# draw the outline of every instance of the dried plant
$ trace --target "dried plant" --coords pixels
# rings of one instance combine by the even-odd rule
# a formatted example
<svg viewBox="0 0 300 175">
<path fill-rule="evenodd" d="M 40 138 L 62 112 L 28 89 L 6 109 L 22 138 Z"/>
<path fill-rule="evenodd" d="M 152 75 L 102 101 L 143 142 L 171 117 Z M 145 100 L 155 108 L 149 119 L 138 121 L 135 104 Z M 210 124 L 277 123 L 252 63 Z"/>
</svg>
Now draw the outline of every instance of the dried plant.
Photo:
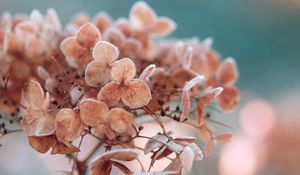
<svg viewBox="0 0 300 175">
<path fill-rule="evenodd" d="M 230 141 L 231 133 L 217 135 L 207 121 L 218 122 L 210 118 L 211 111 L 231 111 L 239 99 L 239 93 L 234 84 L 239 76 L 235 62 L 231 57 L 222 61 L 219 54 L 211 48 L 212 39 L 208 38 L 201 42 L 196 38 L 180 40 L 167 40 L 163 38 L 171 33 L 176 27 L 175 22 L 166 17 L 159 17 L 146 3 L 139 1 L 133 5 L 128 18 L 121 18 L 114 21 L 107 13 L 99 13 L 91 21 L 89 16 L 82 13 L 75 16 L 63 31 L 56 11 L 50 8 L 44 16 L 38 10 L 34 10 L 29 16 L 19 15 L 12 16 L 8 13 L 3 13 L 0 34 L 0 94 L 1 98 L 0 109 L 2 119 L 1 132 L 2 136 L 17 131 L 22 131 L 28 136 L 31 147 L 42 154 L 51 150 L 51 154 L 64 154 L 75 163 L 69 172 L 59 172 L 55 174 L 85 174 L 90 170 L 95 174 L 111 174 L 113 167 L 126 174 L 134 174 L 125 162 L 135 161 L 141 165 L 141 172 L 135 170 L 135 174 L 182 174 L 185 171 L 190 172 L 194 160 L 200 160 L 209 155 L 215 144 Z M 203 148 L 197 146 L 198 142 L 196 138 L 191 136 L 174 137 L 173 131 L 168 130 L 167 124 L 170 120 L 175 122 L 179 125 L 188 125 L 197 130 Z M 91 154 L 83 160 L 78 159 L 78 152 L 83 151 L 81 145 L 87 135 L 94 137 L 99 142 L 95 147 L 91 145 Z M 149 135 L 140 133 L 148 124 L 154 122 L 161 128 L 156 135 Z M 156 161 L 161 159 L 171 160 L 170 164 L 159 172 L 151 172 Z M 139 158 L 139 154 L 152 154 L 150 165 L 143 165 Z M 139 147 L 134 143 L 138 138 L 147 140 L 144 147 Z M 99 155 L 92 161 L 90 160 L 101 147 L 105 148 L 105 152 Z M 79 145 L 74 144 L 73 140 L 80 140 Z"/>
</svg>

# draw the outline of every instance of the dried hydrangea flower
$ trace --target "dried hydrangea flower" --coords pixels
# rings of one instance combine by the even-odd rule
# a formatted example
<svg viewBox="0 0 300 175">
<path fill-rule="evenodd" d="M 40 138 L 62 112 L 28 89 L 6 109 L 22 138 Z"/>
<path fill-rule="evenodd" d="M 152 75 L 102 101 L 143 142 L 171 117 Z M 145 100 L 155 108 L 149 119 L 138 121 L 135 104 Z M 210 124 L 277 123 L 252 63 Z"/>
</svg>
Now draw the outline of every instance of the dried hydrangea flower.
<svg viewBox="0 0 300 175">
<path fill-rule="evenodd" d="M 170 33 L 176 28 L 176 24 L 170 19 L 166 17 L 158 17 L 152 8 L 142 1 L 140 1 L 135 3 L 131 9 L 129 17 L 130 24 L 131 24 L 133 29 L 137 31 L 149 33 L 152 35 L 160 36 L 164 36 L 169 34 Z"/>
<path fill-rule="evenodd" d="M 96 128 L 95 133 L 98 135 L 105 134 L 107 138 L 111 140 L 113 139 L 120 134 L 124 133 L 128 130 L 132 123 L 133 119 L 133 115 L 125 110 L 121 108 L 114 108 L 110 110 L 109 109 L 106 104 L 100 101 L 92 99 L 86 99 L 80 102 L 80 116 L 82 121 L 87 125 Z"/>
<path fill-rule="evenodd" d="M 105 85 L 100 91 L 97 97 L 100 100 L 106 102 L 110 106 L 117 104 L 121 99 L 123 103 L 127 106 L 131 108 L 138 108 L 147 105 L 151 99 L 151 92 L 147 84 L 143 80 L 139 79 L 133 79 L 136 74 L 136 68 L 134 62 L 128 58 L 124 58 L 119 60 L 114 63 L 112 67 L 111 74 L 113 81 Z"/>
<path fill-rule="evenodd" d="M 99 41 L 95 46 L 92 53 L 93 55 L 94 60 L 87 65 L 85 73 L 85 80 L 88 85 L 94 87 L 98 87 L 105 84 L 110 81 L 111 77 L 111 71 L 112 63 L 118 58 L 119 52 L 118 54 L 118 49 L 113 45 L 107 42 L 103 41 Z"/>
<path fill-rule="evenodd" d="M 23 131 L 29 136 L 44 136 L 53 134 L 55 130 L 54 121 L 55 123 L 55 118 L 51 115 L 48 113 L 49 99 L 49 94 L 44 94 L 43 90 L 38 82 L 33 80 L 29 82 L 27 96 L 29 105 L 23 119 Z"/>
<path fill-rule="evenodd" d="M 61 50 L 66 57 L 66 60 L 69 65 L 70 66 L 74 68 L 83 67 L 87 64 L 93 59 L 92 55 L 92 51 L 96 43 L 100 40 L 101 40 L 101 34 L 100 32 L 95 25 L 90 23 L 86 23 L 79 28 L 75 36 L 73 36 L 66 38 L 62 41 L 60 46 Z"/>
</svg>

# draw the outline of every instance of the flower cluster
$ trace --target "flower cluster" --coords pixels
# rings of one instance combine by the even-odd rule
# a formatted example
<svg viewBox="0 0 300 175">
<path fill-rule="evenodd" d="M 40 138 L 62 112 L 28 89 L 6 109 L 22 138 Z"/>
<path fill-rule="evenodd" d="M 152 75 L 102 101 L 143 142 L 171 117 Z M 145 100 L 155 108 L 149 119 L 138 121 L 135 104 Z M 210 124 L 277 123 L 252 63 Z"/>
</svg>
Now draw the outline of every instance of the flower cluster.
<svg viewBox="0 0 300 175">
<path fill-rule="evenodd" d="M 209 155 L 215 144 L 230 141 L 231 133 L 216 135 L 209 122 L 220 123 L 212 119 L 211 114 L 222 111 L 231 111 L 239 99 L 239 92 L 234 85 L 238 77 L 238 72 L 234 59 L 230 58 L 222 60 L 219 54 L 211 48 L 212 42 L 210 38 L 201 41 L 195 38 L 182 40 L 167 40 L 163 38 L 168 35 L 176 28 L 176 24 L 170 18 L 158 16 L 145 2 L 139 1 L 133 5 L 128 18 L 122 18 L 114 20 L 107 14 L 102 12 L 96 15 L 92 21 L 88 15 L 82 14 L 76 14 L 63 30 L 56 11 L 50 8 L 44 16 L 36 9 L 29 15 L 17 15 L 13 16 L 8 13 L 3 13 L 0 31 L 0 112 L 4 121 L 8 120 L 19 126 L 28 137 L 31 147 L 41 153 L 47 153 L 51 148 L 51 154 L 65 154 L 75 162 L 70 172 L 57 172 L 57 174 L 84 174 L 88 171 L 86 163 L 91 163 L 89 168 L 95 174 L 110 174 L 113 167 L 128 175 L 134 171 L 127 167 L 126 161 L 135 161 L 141 165 L 141 174 L 152 174 L 151 169 L 157 160 L 163 159 L 172 160 L 168 166 L 161 170 L 161 174 L 181 174 L 185 171 L 190 171 L 194 160 L 200 160 Z M 105 148 L 105 152 L 99 155 L 91 162 L 90 158 L 95 155 L 90 155 L 84 160 L 79 160 L 77 154 L 82 151 L 81 144 L 85 135 L 90 135 L 101 143 L 95 149 Z M 175 137 L 172 131 L 168 130 L 167 123 L 173 121 L 180 125 L 188 125 L 197 130 L 202 146 L 200 149 L 196 137 L 188 136 Z M 141 133 L 147 123 L 156 122 L 160 128 L 155 135 L 145 135 Z M 139 159 L 142 150 L 144 154 L 152 154 L 150 164 L 146 169 Z M 146 143 L 143 148 L 137 146 L 135 142 L 137 138 L 145 139 Z M 1 133 L 6 134 L 12 131 L 3 124 L 0 129 Z M 80 144 L 76 145 L 74 140 L 80 140 Z"/>
</svg>

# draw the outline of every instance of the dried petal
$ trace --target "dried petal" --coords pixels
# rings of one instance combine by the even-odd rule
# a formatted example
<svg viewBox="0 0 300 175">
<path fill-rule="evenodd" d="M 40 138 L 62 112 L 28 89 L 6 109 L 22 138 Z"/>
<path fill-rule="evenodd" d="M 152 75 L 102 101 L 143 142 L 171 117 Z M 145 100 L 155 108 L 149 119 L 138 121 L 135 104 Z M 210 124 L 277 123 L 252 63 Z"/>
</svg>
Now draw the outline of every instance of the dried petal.
<svg viewBox="0 0 300 175">
<path fill-rule="evenodd" d="M 136 73 L 136 67 L 134 63 L 131 59 L 127 58 L 122 58 L 124 59 L 119 60 L 115 62 L 114 62 L 111 73 L 113 79 L 119 82 L 124 82 L 133 79 Z"/>
<path fill-rule="evenodd" d="M 95 168 L 98 164 L 104 161 L 110 160 L 111 159 L 125 161 L 130 161 L 135 160 L 138 156 L 138 152 L 132 149 L 121 149 L 119 150 L 115 150 L 107 152 L 104 153 L 98 156 L 92 161 L 91 165 L 91 169 Z"/>
<path fill-rule="evenodd" d="M 199 84 L 203 84 L 205 80 L 205 77 L 201 75 L 199 75 L 197 76 L 191 80 L 185 83 L 184 88 L 183 86 L 183 91 L 188 91 L 196 85 Z"/>
<path fill-rule="evenodd" d="M 146 144 L 145 143 L 144 153 L 147 154 L 153 151 L 158 148 L 162 147 L 163 145 L 167 143 L 168 139 L 165 135 L 158 135 L 160 134 L 153 136 L 152 138 L 148 140 Z"/>
<path fill-rule="evenodd" d="M 117 59 L 119 54 L 118 49 L 117 47 L 110 43 L 105 41 L 98 41 L 93 50 L 93 56 L 95 60 L 106 64 L 110 64 L 115 60 Z"/>
<path fill-rule="evenodd" d="M 56 142 L 53 146 L 52 149 L 51 154 L 71 154 L 77 152 L 81 151 L 78 148 L 71 144 L 67 142 L 68 143 L 63 143 L 58 141 L 57 139 Z"/>
<path fill-rule="evenodd" d="M 216 73 L 216 78 L 219 84 L 220 83 L 222 85 L 233 85 L 238 78 L 238 72 L 236 64 L 234 59 L 232 58 L 228 58 L 224 60 L 219 66 Z"/>
<path fill-rule="evenodd" d="M 183 91 L 181 97 L 182 108 L 182 112 L 183 120 L 184 120 L 188 119 L 190 112 L 190 105 L 191 105 L 189 93 L 188 91 Z"/>
<path fill-rule="evenodd" d="M 116 82 L 111 82 L 107 84 L 100 90 L 100 91 L 97 96 L 97 98 L 101 101 L 105 102 L 108 106 L 112 106 L 117 104 L 120 100 L 122 92 L 121 89 L 120 84 Z"/>
<path fill-rule="evenodd" d="M 104 32 L 108 27 L 112 25 L 112 21 L 113 21 L 111 17 L 106 13 L 104 12 L 99 12 L 101 13 L 97 13 L 94 18 L 94 20 L 93 20 L 98 29 L 102 32 Z"/>
<path fill-rule="evenodd" d="M 131 23 L 134 27 L 135 28 L 139 30 L 143 30 L 147 29 L 153 25 L 154 24 L 155 24 L 156 19 L 156 15 L 153 9 L 144 2 L 142 1 L 138 1 L 133 5 L 131 9 L 129 18 Z"/>
<path fill-rule="evenodd" d="M 139 78 L 140 79 L 145 81 L 149 81 L 149 79 L 153 74 L 155 72 L 156 66 L 155 64 L 151 64 L 145 68 L 141 74 Z"/>
<path fill-rule="evenodd" d="M 75 37 L 68 37 L 61 42 L 60 47 L 60 48 L 62 52 L 66 57 L 66 60 L 71 67 L 76 68 L 79 66 L 80 60 L 86 53 L 88 50 L 82 46 L 76 41 Z"/>
<path fill-rule="evenodd" d="M 23 118 L 22 122 L 23 131 L 29 136 L 45 136 L 53 134 L 55 130 L 55 118 L 49 114 L 42 110 L 32 109 L 34 108 L 29 107 L 26 112 Z"/>
<path fill-rule="evenodd" d="M 189 147 L 185 147 L 183 151 L 180 156 L 181 161 L 183 165 L 183 168 L 188 172 L 190 172 L 192 167 L 195 155 L 194 156 L 194 151 Z"/>
<path fill-rule="evenodd" d="M 93 61 L 87 65 L 85 73 L 85 80 L 88 85 L 92 87 L 98 87 L 102 85 L 108 83 L 111 78 L 111 70 L 109 66 L 109 65 L 106 64 L 98 61 Z"/>
<path fill-rule="evenodd" d="M 86 125 L 91 126 L 95 126 L 105 122 L 106 120 L 106 116 L 109 110 L 106 104 L 100 101 L 92 99 L 85 99 L 81 101 L 79 106 L 80 108 L 80 115 L 81 119 Z"/>
<path fill-rule="evenodd" d="M 126 87 L 123 88 L 122 101 L 124 104 L 131 108 L 138 108 L 147 105 L 150 101 L 152 97 L 151 96 L 151 92 L 148 86 L 143 80 L 135 79 L 126 83 Z"/>
<path fill-rule="evenodd" d="M 133 174 L 133 172 L 123 164 L 120 163 L 115 161 L 111 161 L 113 166 L 117 167 L 117 168 L 123 172 L 125 174 Z"/>
<path fill-rule="evenodd" d="M 29 141 L 29 145 L 30 144 L 32 148 L 41 153 L 46 153 L 53 145 L 56 141 L 54 136 L 46 136 L 38 137 L 34 136 L 30 136 L 28 137 Z"/>
<path fill-rule="evenodd" d="M 80 117 L 77 113 L 72 110 L 73 109 L 63 108 L 65 109 L 61 109 L 56 115 L 56 119 L 55 124 L 57 139 L 62 142 L 67 142 L 75 140 L 76 138 L 80 136 L 84 129 L 84 124 L 81 122 Z"/>
<path fill-rule="evenodd" d="M 95 25 L 90 23 L 85 23 L 87 24 L 82 25 L 79 29 L 75 36 L 77 41 L 83 46 L 87 48 L 93 48 L 96 43 L 100 40 L 101 40 L 101 36 L 100 32 Z"/>
<path fill-rule="evenodd" d="M 176 23 L 172 20 L 170 18 L 164 17 L 160 17 L 151 28 L 150 30 L 149 30 L 152 35 L 159 36 L 165 36 L 169 34 L 176 29 Z"/>
<path fill-rule="evenodd" d="M 111 109 L 108 115 L 109 115 L 108 121 L 109 119 L 109 125 L 112 130 L 118 133 L 123 133 L 127 131 L 131 125 L 133 121 L 133 115 L 122 108 L 115 108 Z"/>
<path fill-rule="evenodd" d="M 34 109 L 41 109 L 45 97 L 44 92 L 41 86 L 37 81 L 31 80 L 28 85 L 28 89 L 27 96 L 29 103 Z"/>
<path fill-rule="evenodd" d="M 224 111 L 231 111 L 236 104 L 237 104 L 240 99 L 239 91 L 234 87 L 224 87 L 224 91 L 218 96 L 219 104 Z"/>
</svg>

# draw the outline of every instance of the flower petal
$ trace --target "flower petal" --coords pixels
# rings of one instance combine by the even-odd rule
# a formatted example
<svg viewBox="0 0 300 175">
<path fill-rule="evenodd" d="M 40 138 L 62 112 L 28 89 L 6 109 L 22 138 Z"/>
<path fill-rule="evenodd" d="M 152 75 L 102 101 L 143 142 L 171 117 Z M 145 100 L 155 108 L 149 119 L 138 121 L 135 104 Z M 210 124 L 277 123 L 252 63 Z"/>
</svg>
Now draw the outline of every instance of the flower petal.
<svg viewBox="0 0 300 175">
<path fill-rule="evenodd" d="M 124 59 L 119 60 L 115 62 L 114 62 L 111 73 L 112 79 L 117 81 L 120 82 L 124 82 L 133 79 L 136 73 L 136 68 L 135 64 L 131 59 L 127 58 L 122 58 Z"/>
<path fill-rule="evenodd" d="M 126 132 L 131 125 L 133 121 L 133 115 L 122 108 L 114 108 L 110 110 L 109 115 L 109 119 L 108 117 L 109 123 L 109 125 L 111 129 L 118 133 L 122 133 Z"/>
<path fill-rule="evenodd" d="M 153 9 L 144 2 L 143 1 L 139 1 L 135 3 L 131 9 L 129 17 L 130 21 L 130 22 L 133 26 L 135 28 L 139 30 L 144 30 L 150 27 L 155 23 L 156 19 L 156 15 Z"/>
<path fill-rule="evenodd" d="M 28 137 L 30 146 L 37 151 L 41 153 L 46 153 L 53 145 L 56 141 L 56 140 L 54 136 L 46 136 L 38 137 L 34 136 L 30 136 Z"/>
<path fill-rule="evenodd" d="M 143 80 L 136 79 L 128 82 L 127 83 L 125 88 L 124 86 L 122 97 L 122 102 L 126 105 L 131 108 L 138 108 L 147 105 L 150 101 L 152 97 L 151 96 L 151 92 L 148 86 Z"/>
<path fill-rule="evenodd" d="M 57 139 L 62 142 L 67 142 L 72 141 L 78 137 L 80 136 L 84 129 L 84 124 L 81 122 L 80 117 L 77 113 L 72 110 L 73 109 L 63 108 L 65 109 L 61 109 L 56 115 L 56 119 L 55 124 Z"/>
<path fill-rule="evenodd" d="M 42 110 L 36 110 L 30 107 L 29 107 L 26 112 L 22 121 L 22 127 L 24 132 L 29 136 L 45 136 L 53 134 L 55 130 L 55 118 L 49 114 Z"/>
<path fill-rule="evenodd" d="M 68 37 L 61 42 L 60 47 L 60 48 L 62 52 L 66 57 L 66 60 L 71 67 L 76 68 L 78 67 L 80 58 L 82 58 L 88 51 L 87 49 L 83 47 L 76 41 L 75 37 Z"/>
<path fill-rule="evenodd" d="M 29 103 L 32 107 L 36 109 L 40 109 L 42 106 L 45 97 L 44 92 L 41 86 L 37 81 L 33 80 L 31 80 L 28 85 L 28 89 L 27 96 Z"/>
<path fill-rule="evenodd" d="M 95 46 L 93 50 L 93 56 L 95 60 L 103 63 L 110 64 L 115 60 L 117 59 L 119 54 L 118 49 L 117 47 L 108 42 L 104 41 L 99 41 Z"/>
<path fill-rule="evenodd" d="M 85 23 L 87 24 L 82 25 L 77 32 L 75 36 L 77 41 L 83 46 L 89 48 L 93 48 L 96 43 L 100 40 L 101 40 L 101 36 L 100 32 L 96 26 L 94 24 L 90 23 Z"/>
<path fill-rule="evenodd" d="M 121 149 L 119 150 L 115 150 L 106 152 L 98 156 L 92 161 L 91 165 L 91 169 L 93 169 L 100 163 L 104 161 L 112 159 L 124 161 L 130 161 L 135 160 L 138 156 L 138 152 L 132 149 Z"/>
<path fill-rule="evenodd" d="M 232 58 L 228 58 L 224 60 L 219 66 L 216 73 L 216 78 L 219 84 L 224 85 L 233 85 L 238 78 L 238 72 L 236 64 L 234 59 Z"/>
<path fill-rule="evenodd" d="M 192 167 L 195 155 L 193 150 L 189 147 L 187 145 L 187 148 L 186 146 L 180 156 L 181 161 L 183 165 L 183 168 L 188 172 L 190 172 Z"/>
<path fill-rule="evenodd" d="M 97 14 L 96 14 L 93 20 L 94 22 L 94 23 L 101 32 L 104 32 L 108 27 L 112 25 L 112 21 L 113 21 L 111 17 L 106 13 L 105 12 L 101 12 Z"/>
<path fill-rule="evenodd" d="M 219 103 L 221 107 L 224 111 L 231 111 L 236 104 L 237 104 L 240 99 L 239 91 L 234 87 L 223 87 L 224 89 L 222 93 L 218 96 Z"/>
<path fill-rule="evenodd" d="M 165 36 L 169 34 L 175 30 L 176 28 L 176 23 L 172 20 L 170 18 L 164 17 L 160 17 L 156 22 L 151 28 L 149 32 L 153 35 L 158 36 Z"/>
<path fill-rule="evenodd" d="M 35 35 L 31 35 L 33 36 L 29 38 L 25 44 L 24 49 L 24 51 L 28 61 L 32 63 L 38 64 L 42 64 L 44 60 L 43 58 L 45 58 L 48 56 L 49 52 L 47 44 L 45 41 Z"/>
<path fill-rule="evenodd" d="M 80 115 L 81 119 L 86 125 L 94 127 L 95 126 L 105 122 L 106 120 L 106 112 L 107 114 L 109 110 L 106 104 L 100 101 L 92 99 L 83 99 L 85 100 L 81 101 L 79 106 L 80 108 Z"/>
<path fill-rule="evenodd" d="M 122 92 L 120 86 L 120 84 L 116 82 L 111 82 L 107 84 L 100 90 L 100 91 L 97 96 L 97 98 L 101 101 L 105 102 L 107 105 L 111 106 L 116 105 L 119 101 L 121 97 Z"/>
<path fill-rule="evenodd" d="M 107 83 L 111 78 L 111 74 L 110 70 L 111 70 L 107 64 L 97 61 L 93 61 L 87 65 L 85 73 L 85 80 L 88 85 L 92 87 L 98 87 Z"/>
</svg>

